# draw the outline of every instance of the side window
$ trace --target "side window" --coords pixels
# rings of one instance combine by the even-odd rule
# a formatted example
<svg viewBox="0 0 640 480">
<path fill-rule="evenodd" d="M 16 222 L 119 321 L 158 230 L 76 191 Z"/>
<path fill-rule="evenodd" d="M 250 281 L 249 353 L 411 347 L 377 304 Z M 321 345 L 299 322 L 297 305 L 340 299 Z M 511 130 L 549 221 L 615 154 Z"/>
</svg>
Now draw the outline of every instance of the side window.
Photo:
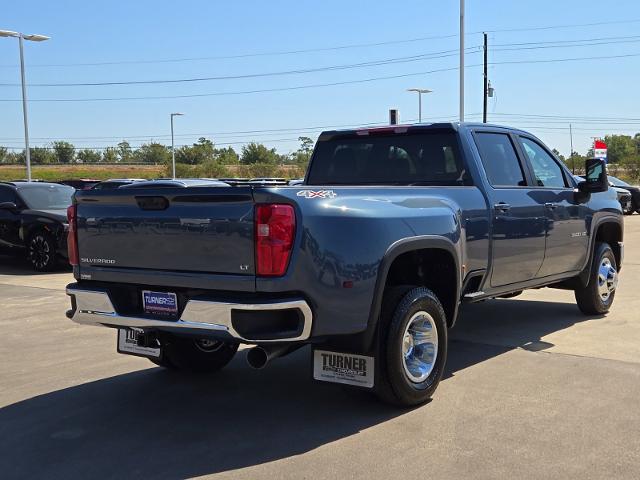
<svg viewBox="0 0 640 480">
<path fill-rule="evenodd" d="M 476 134 L 476 141 L 481 157 L 482 162 L 489 181 L 492 186 L 526 186 L 525 177 L 514 147 L 509 136 L 505 134 L 480 132 Z"/>
<path fill-rule="evenodd" d="M 12 188 L 10 188 L 6 186 L 0 186 L 0 203 L 7 202 L 12 202 L 17 203 L 17 198 L 15 193 Z"/>
<path fill-rule="evenodd" d="M 542 187 L 547 187 L 564 188 L 567 186 L 561 168 L 553 157 L 545 151 L 545 149 L 536 142 L 527 138 L 519 137 L 523 150 L 526 156 L 529 161 L 533 171 L 536 185 Z"/>
</svg>

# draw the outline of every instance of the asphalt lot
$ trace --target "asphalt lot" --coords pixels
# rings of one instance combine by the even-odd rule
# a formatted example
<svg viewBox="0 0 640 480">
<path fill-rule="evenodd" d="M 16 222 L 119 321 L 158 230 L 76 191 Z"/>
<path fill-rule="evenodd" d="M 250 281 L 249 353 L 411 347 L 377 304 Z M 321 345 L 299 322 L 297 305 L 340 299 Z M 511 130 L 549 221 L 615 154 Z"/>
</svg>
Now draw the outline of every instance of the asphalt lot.
<svg viewBox="0 0 640 480">
<path fill-rule="evenodd" d="M 363 393 L 311 382 L 307 349 L 273 362 L 265 371 L 253 371 L 247 366 L 242 351 L 226 370 L 210 377 L 182 376 L 166 372 L 143 359 L 115 354 L 115 331 L 75 325 L 63 316 L 68 304 L 63 287 L 72 279 L 69 272 L 34 276 L 22 262 L 0 256 L 0 478 L 178 478 L 214 475 L 224 478 L 368 478 L 640 478 L 640 294 L 640 215 L 626 219 L 626 258 L 614 307 L 606 318 L 583 317 L 575 306 L 572 292 L 546 289 L 526 292 L 516 299 L 491 301 L 465 307 L 457 327 L 453 330 L 447 372 L 432 402 L 414 410 L 394 410 Z"/>
</svg>

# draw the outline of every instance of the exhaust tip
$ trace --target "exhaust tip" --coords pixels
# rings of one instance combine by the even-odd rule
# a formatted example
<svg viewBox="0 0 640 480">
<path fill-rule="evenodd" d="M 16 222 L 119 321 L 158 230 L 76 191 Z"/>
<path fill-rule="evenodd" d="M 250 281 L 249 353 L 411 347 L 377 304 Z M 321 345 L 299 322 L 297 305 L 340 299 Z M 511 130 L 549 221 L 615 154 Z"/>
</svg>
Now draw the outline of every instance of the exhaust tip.
<svg viewBox="0 0 640 480">
<path fill-rule="evenodd" d="M 247 361 L 250 366 L 255 369 L 263 369 L 266 365 L 269 359 L 268 352 L 267 354 L 266 350 L 259 346 L 256 346 L 248 351 L 247 356 Z"/>
</svg>

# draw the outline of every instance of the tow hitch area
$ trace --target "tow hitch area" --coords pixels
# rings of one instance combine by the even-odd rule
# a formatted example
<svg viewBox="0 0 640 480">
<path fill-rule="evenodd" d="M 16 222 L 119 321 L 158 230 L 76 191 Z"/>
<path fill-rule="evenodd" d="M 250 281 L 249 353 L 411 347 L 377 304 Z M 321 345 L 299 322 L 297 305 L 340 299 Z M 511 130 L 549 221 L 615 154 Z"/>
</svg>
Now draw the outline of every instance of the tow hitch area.
<svg viewBox="0 0 640 480">
<path fill-rule="evenodd" d="M 117 349 L 118 353 L 139 356 L 148 358 L 159 359 L 161 356 L 161 346 L 155 333 L 140 331 L 132 329 L 118 329 L 118 336 Z"/>
<path fill-rule="evenodd" d="M 344 384 L 361 387 L 370 388 L 374 387 L 374 357 L 342 352 L 336 352 L 321 350 L 314 350 L 313 357 L 313 378 L 316 380 Z"/>
</svg>

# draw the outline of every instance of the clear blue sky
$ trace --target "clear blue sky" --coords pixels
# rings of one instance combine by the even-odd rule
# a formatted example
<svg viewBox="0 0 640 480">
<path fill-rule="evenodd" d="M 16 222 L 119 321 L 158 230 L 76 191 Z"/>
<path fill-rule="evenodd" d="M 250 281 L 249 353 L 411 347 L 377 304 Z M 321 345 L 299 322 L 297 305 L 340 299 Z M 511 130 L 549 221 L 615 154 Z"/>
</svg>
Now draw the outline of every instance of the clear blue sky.
<svg viewBox="0 0 640 480">
<path fill-rule="evenodd" d="M 52 36 L 47 43 L 26 43 L 27 83 L 77 83 L 162 80 L 269 73 L 367 62 L 457 49 L 458 1 L 333 1 L 314 2 L 286 1 L 117 1 L 103 2 L 34 0 L 27 2 L 10 2 L 3 5 L 0 28 Z M 187 115 L 176 120 L 177 144 L 191 143 L 204 133 L 218 144 L 260 141 L 285 153 L 296 148 L 298 135 L 316 136 L 319 130 L 305 127 L 386 123 L 388 107 L 399 107 L 402 121 L 417 119 L 417 99 L 405 89 L 418 86 L 435 90 L 424 101 L 424 117 L 428 120 L 456 119 L 458 108 L 458 71 L 452 70 L 369 82 L 263 93 L 186 98 L 80 102 L 38 102 L 34 100 L 187 95 L 238 92 L 340 82 L 455 68 L 459 59 L 454 55 L 391 64 L 298 74 L 169 84 L 55 87 L 29 86 L 30 130 L 34 145 L 44 145 L 54 139 L 68 139 L 78 146 L 101 147 L 127 138 L 133 146 L 152 139 L 168 143 L 169 113 L 177 110 Z M 640 56 L 627 57 L 545 63 L 517 63 L 492 65 L 489 74 L 497 96 L 489 102 L 490 120 L 528 129 L 565 154 L 569 153 L 569 121 L 573 122 L 575 150 L 585 153 L 593 135 L 640 132 Z M 605 5 L 595 0 L 543 0 L 527 2 L 508 0 L 467 0 L 467 32 L 490 31 L 490 62 L 543 60 L 640 54 L 640 4 L 635 0 L 622 0 Z M 0 145 L 20 147 L 23 141 L 21 103 L 0 101 Z M 19 83 L 17 40 L 0 37 L 0 84 Z M 469 120 L 478 120 L 482 107 L 481 67 L 467 68 L 466 107 Z M 382 45 L 278 55 L 264 55 L 153 63 L 135 63 L 174 59 L 233 56 L 376 43 L 448 35 L 452 37 Z M 538 45 L 503 46 L 533 42 L 552 42 L 544 45 L 558 47 L 557 41 L 596 39 L 607 37 L 624 37 L 598 45 L 521 49 Z M 467 35 L 467 65 L 481 64 L 481 34 Z M 617 21 L 628 23 L 519 31 L 504 30 Z M 0 86 L 0 99 L 20 99 L 19 86 Z M 106 65 L 68 65 L 106 62 L 130 62 Z M 552 115 L 564 118 L 536 118 L 522 115 Z M 283 131 L 241 133 L 279 129 Z"/>
</svg>

